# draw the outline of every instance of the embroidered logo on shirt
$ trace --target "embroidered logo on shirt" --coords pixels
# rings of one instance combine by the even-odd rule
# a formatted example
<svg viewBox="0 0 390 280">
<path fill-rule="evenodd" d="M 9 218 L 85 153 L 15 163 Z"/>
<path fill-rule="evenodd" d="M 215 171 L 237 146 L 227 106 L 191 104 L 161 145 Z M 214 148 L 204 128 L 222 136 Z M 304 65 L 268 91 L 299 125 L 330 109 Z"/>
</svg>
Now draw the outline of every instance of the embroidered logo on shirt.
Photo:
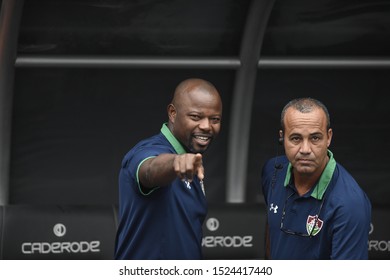
<svg viewBox="0 0 390 280">
<path fill-rule="evenodd" d="M 187 188 L 190 189 L 191 189 L 191 183 L 189 181 L 185 180 L 184 181 L 184 182 Z"/>
<path fill-rule="evenodd" d="M 316 216 L 318 215 L 314 216 L 309 215 L 307 219 L 306 227 L 308 235 L 314 236 L 318 234 L 322 228 L 323 224 L 323 221 Z M 314 230 L 313 228 L 314 226 Z"/>
<path fill-rule="evenodd" d="M 273 206 L 275 205 L 272 203 L 271 204 L 269 210 L 269 211 L 273 211 L 273 213 L 277 213 L 278 205 Z"/>
</svg>

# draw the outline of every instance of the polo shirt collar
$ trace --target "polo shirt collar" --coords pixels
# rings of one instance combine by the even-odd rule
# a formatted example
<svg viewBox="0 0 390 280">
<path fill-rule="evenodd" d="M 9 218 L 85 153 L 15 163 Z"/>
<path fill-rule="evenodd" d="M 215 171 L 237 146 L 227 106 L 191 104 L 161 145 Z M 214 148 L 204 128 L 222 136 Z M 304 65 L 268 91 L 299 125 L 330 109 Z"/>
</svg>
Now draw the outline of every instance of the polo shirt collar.
<svg viewBox="0 0 390 280">
<path fill-rule="evenodd" d="M 334 172 L 336 166 L 336 162 L 333 156 L 333 154 L 329 149 L 328 152 L 329 160 L 318 182 L 315 186 L 311 194 L 311 196 L 319 200 L 321 200 L 330 182 Z M 286 178 L 285 176 L 284 186 L 286 187 L 290 182 L 292 175 L 292 167 L 291 163 L 289 163 L 287 169 Z"/>
<path fill-rule="evenodd" d="M 183 147 L 178 140 L 177 140 L 169 129 L 166 122 L 162 125 L 161 132 L 166 138 L 173 147 L 175 150 L 177 154 L 182 154 L 186 153 L 185 149 Z"/>
</svg>

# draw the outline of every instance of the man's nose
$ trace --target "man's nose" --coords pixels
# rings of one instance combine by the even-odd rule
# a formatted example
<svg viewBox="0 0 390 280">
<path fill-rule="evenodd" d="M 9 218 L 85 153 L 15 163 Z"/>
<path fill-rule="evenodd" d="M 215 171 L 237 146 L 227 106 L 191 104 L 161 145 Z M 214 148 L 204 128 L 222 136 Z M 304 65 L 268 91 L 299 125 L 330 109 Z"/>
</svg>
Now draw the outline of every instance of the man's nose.
<svg viewBox="0 0 390 280">
<path fill-rule="evenodd" d="M 199 124 L 199 128 L 203 130 L 210 130 L 211 126 L 211 123 L 209 119 L 208 118 L 205 118 L 201 119 Z"/>
<path fill-rule="evenodd" d="M 311 148 L 310 141 L 308 140 L 303 140 L 301 144 L 300 151 L 301 153 L 306 154 L 307 154 L 311 152 Z"/>
</svg>

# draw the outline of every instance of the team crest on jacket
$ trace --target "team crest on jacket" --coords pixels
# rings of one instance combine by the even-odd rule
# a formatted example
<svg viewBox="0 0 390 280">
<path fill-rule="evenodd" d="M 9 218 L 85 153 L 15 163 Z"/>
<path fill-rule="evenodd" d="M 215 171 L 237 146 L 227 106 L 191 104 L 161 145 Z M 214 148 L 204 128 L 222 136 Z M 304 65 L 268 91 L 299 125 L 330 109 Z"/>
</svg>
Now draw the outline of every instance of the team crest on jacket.
<svg viewBox="0 0 390 280">
<path fill-rule="evenodd" d="M 320 231 L 321 230 L 323 225 L 323 221 L 320 219 L 318 217 L 316 221 L 316 217 L 318 216 L 313 216 L 309 215 L 307 219 L 306 228 L 307 229 L 307 233 L 312 235 L 313 236 L 317 235 Z M 313 228 L 314 226 L 314 230 Z"/>
</svg>

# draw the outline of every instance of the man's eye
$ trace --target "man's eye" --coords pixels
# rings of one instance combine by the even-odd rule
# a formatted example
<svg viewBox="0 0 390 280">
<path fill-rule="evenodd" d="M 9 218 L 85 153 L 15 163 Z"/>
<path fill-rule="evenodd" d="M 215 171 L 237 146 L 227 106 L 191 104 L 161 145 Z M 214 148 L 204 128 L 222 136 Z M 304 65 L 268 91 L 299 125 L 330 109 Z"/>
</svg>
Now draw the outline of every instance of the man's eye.
<svg viewBox="0 0 390 280">
<path fill-rule="evenodd" d="M 200 116 L 196 115 L 192 115 L 190 116 L 191 118 L 192 119 L 196 121 L 200 120 L 201 119 Z"/>
<path fill-rule="evenodd" d="M 220 123 L 221 119 L 217 117 L 213 118 L 211 118 L 212 123 L 216 124 L 219 123 Z"/>
</svg>

